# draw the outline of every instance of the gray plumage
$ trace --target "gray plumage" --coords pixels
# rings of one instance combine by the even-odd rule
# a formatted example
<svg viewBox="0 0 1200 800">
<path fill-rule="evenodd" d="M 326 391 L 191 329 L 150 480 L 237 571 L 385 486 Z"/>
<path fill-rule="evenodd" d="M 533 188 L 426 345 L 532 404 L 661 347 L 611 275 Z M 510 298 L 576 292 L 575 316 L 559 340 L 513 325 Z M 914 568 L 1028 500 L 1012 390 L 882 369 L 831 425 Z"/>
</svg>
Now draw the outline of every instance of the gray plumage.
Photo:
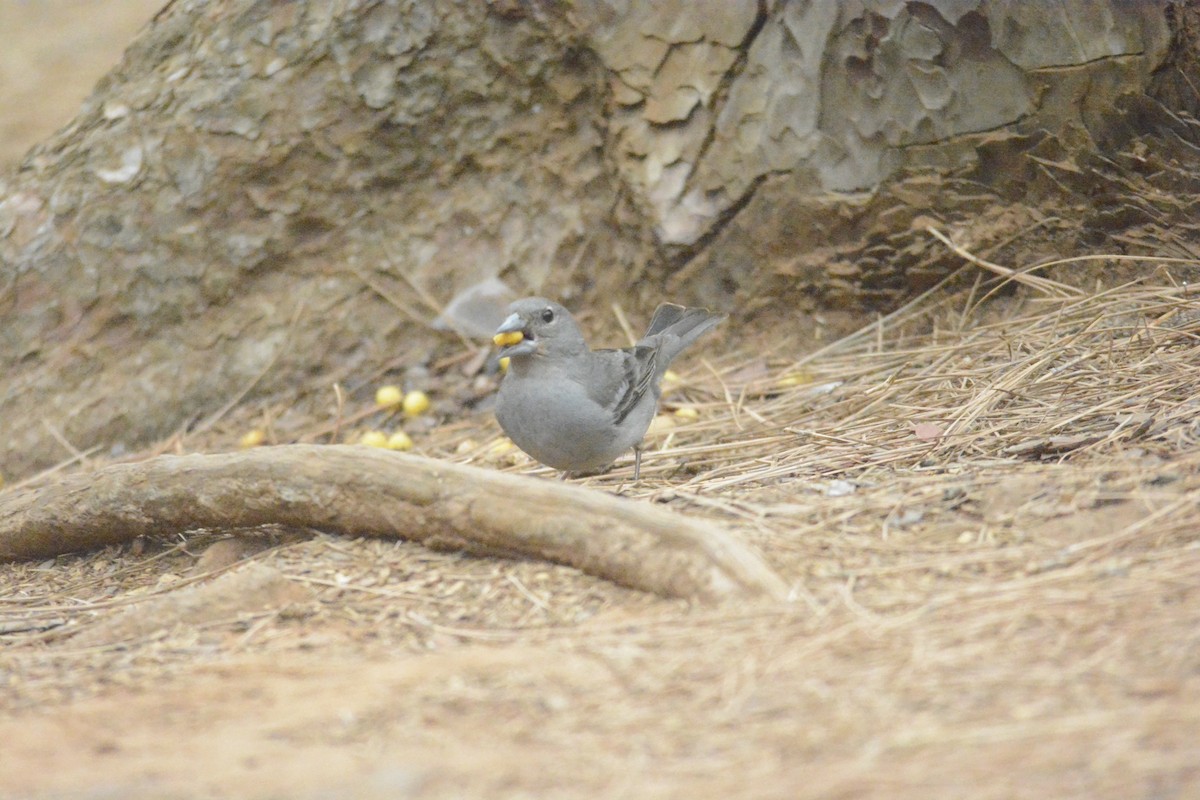
<svg viewBox="0 0 1200 800">
<path fill-rule="evenodd" d="M 499 355 L 510 357 L 509 369 L 500 386 L 495 409 L 501 427 L 519 448 L 544 464 L 566 472 L 591 473 L 602 471 L 627 450 L 635 449 L 635 481 L 640 474 L 640 444 L 656 411 L 661 392 L 660 382 L 671 361 L 689 345 L 726 318 L 703 309 L 663 303 L 655 312 L 646 334 L 631 348 L 590 351 L 574 318 L 562 305 L 543 298 L 533 297 L 516 301 L 509 307 L 510 315 L 497 331 L 497 338 L 520 331 L 522 341 L 502 347 Z"/>
</svg>

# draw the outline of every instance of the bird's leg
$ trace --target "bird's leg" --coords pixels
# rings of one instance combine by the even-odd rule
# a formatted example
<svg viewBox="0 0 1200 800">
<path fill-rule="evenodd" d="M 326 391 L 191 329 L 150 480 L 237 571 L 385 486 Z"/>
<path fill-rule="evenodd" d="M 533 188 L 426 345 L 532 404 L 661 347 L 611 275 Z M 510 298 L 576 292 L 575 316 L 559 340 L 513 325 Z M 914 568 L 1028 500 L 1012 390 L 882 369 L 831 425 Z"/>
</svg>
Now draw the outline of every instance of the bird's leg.
<svg viewBox="0 0 1200 800">
<path fill-rule="evenodd" d="M 634 446 L 635 458 L 635 466 L 633 480 L 635 483 L 639 481 L 640 477 L 640 466 L 642 455 L 642 445 L 640 443 Z"/>
</svg>

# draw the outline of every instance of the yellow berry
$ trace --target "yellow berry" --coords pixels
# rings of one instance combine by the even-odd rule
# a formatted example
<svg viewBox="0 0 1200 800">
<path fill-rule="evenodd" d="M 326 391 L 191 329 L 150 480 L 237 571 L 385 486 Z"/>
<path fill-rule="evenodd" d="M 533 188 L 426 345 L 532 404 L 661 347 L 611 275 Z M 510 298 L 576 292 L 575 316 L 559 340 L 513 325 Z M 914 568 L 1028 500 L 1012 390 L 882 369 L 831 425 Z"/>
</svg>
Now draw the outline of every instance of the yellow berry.
<svg viewBox="0 0 1200 800">
<path fill-rule="evenodd" d="M 699 418 L 699 412 L 696 408 L 688 406 L 684 406 L 674 410 L 674 415 L 678 418 L 689 420 L 694 420 Z"/>
<path fill-rule="evenodd" d="M 526 457 L 513 443 L 510 438 L 502 436 L 488 445 L 486 455 L 487 460 L 502 465 L 515 465 L 523 462 Z"/>
<path fill-rule="evenodd" d="M 403 431 L 395 431 L 387 440 L 385 445 L 387 449 L 393 450 L 404 451 L 412 449 L 413 445 L 412 439 Z"/>
<path fill-rule="evenodd" d="M 404 397 L 402 403 L 402 409 L 407 416 L 417 416 L 427 411 L 430 407 L 430 400 L 426 392 L 415 390 L 407 393 Z"/>
<path fill-rule="evenodd" d="M 792 387 L 811 383 L 812 379 L 812 375 L 806 371 L 798 371 L 786 374 L 776 381 L 776 385 L 780 387 Z"/>
<path fill-rule="evenodd" d="M 501 372 L 507 372 L 512 358 L 506 356 L 499 359 L 499 365 Z"/>
<path fill-rule="evenodd" d="M 266 435 L 264 431 L 258 428 L 254 428 L 244 434 L 239 440 L 239 446 L 244 449 L 252 448 L 263 444 L 266 439 Z"/>
<path fill-rule="evenodd" d="M 400 388 L 395 385 L 386 385 L 380 387 L 375 394 L 375 404 L 382 408 L 393 409 L 400 406 L 403 400 L 404 396 Z"/>
<path fill-rule="evenodd" d="M 388 439 L 387 435 L 379 431 L 371 430 L 363 433 L 359 438 L 358 443 L 365 446 L 381 448 L 387 447 Z"/>
<path fill-rule="evenodd" d="M 522 331 L 510 331 L 512 332 L 497 333 L 493 338 L 493 342 L 498 346 L 502 347 L 519 343 L 524 339 Z"/>
</svg>

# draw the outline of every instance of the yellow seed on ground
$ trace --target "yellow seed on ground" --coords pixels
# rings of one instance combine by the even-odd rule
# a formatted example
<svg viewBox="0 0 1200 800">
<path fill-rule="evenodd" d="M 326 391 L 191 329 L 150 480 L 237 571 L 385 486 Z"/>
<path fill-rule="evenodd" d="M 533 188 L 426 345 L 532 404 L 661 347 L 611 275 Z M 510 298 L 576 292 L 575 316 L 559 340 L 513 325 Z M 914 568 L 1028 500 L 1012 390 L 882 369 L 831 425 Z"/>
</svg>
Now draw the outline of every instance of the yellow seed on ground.
<svg viewBox="0 0 1200 800">
<path fill-rule="evenodd" d="M 379 431 L 371 430 L 363 433 L 359 438 L 358 443 L 365 446 L 381 448 L 387 447 L 388 439 L 387 435 Z"/>
<path fill-rule="evenodd" d="M 498 333 L 494 335 L 493 340 L 494 344 L 501 347 L 516 344 L 522 341 L 524 337 L 522 331 L 512 331 L 510 332 Z"/>
<path fill-rule="evenodd" d="M 670 384 L 677 384 L 681 382 L 680 376 L 672 370 L 666 370 L 663 375 L 663 382 Z"/>
<path fill-rule="evenodd" d="M 506 356 L 499 359 L 499 365 L 501 372 L 507 372 L 512 358 Z"/>
<path fill-rule="evenodd" d="M 488 445 L 485 457 L 490 462 L 501 465 L 516 465 L 527 462 L 527 458 L 523 452 L 518 449 L 508 437 L 500 437 Z"/>
<path fill-rule="evenodd" d="M 698 410 L 696 408 L 688 406 L 684 406 L 676 409 L 674 412 L 675 417 L 688 420 L 693 420 L 698 419 L 700 415 Z"/>
<path fill-rule="evenodd" d="M 412 449 L 413 445 L 412 439 L 403 431 L 395 431 L 387 440 L 385 445 L 387 449 L 401 451 L 406 451 Z"/>
<path fill-rule="evenodd" d="M 458 455 L 464 455 L 478 448 L 478 443 L 471 439 L 465 439 L 458 444 L 455 448 L 455 453 Z"/>
<path fill-rule="evenodd" d="M 399 386 L 393 385 L 386 385 L 380 387 L 375 394 L 375 404 L 382 408 L 393 409 L 400 406 L 405 396 Z"/>
<path fill-rule="evenodd" d="M 266 435 L 264 431 L 256 427 L 245 433 L 239 440 L 239 447 L 246 449 L 252 448 L 260 445 L 264 443 L 266 439 Z"/>
<path fill-rule="evenodd" d="M 402 404 L 402 409 L 407 416 L 417 416 L 425 412 L 429 409 L 431 404 L 428 396 L 425 392 L 418 390 L 408 392 L 404 397 Z"/>
<path fill-rule="evenodd" d="M 785 375 L 775 382 L 778 387 L 792 387 L 807 384 L 812 382 L 812 375 L 806 371 L 797 371 Z"/>
</svg>

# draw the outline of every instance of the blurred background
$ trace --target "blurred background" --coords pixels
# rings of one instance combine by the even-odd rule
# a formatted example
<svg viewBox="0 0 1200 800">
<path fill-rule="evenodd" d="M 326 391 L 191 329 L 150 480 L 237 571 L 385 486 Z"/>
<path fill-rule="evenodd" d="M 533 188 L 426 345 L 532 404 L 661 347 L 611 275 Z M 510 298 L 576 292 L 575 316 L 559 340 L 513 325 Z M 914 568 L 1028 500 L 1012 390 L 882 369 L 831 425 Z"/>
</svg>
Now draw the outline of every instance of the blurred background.
<svg viewBox="0 0 1200 800">
<path fill-rule="evenodd" d="M 137 32 L 164 6 L 167 0 L 0 0 L 0 29 L 4 46 L 0 48 L 0 169 L 17 164 L 29 148 L 69 121 L 96 83 L 118 60 Z"/>
</svg>

